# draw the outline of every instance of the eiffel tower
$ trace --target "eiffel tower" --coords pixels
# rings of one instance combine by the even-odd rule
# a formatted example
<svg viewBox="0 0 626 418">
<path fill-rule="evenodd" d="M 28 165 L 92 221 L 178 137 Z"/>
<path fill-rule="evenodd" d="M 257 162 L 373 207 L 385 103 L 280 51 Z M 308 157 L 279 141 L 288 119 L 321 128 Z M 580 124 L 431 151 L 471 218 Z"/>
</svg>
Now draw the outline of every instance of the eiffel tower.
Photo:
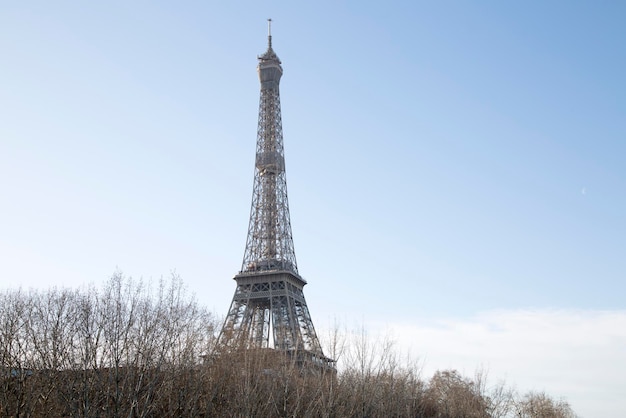
<svg viewBox="0 0 626 418">
<path fill-rule="evenodd" d="M 283 71 L 280 60 L 272 48 L 271 19 L 268 19 L 268 47 L 266 52 L 259 56 L 257 69 L 261 85 L 253 194 L 247 239 L 241 271 L 234 277 L 237 287 L 218 340 L 218 349 L 274 349 L 286 353 L 300 363 L 313 364 L 323 368 L 334 368 L 334 361 L 324 355 L 313 325 L 303 292 L 306 281 L 299 275 L 294 251 L 288 203 L 279 90 L 279 84 Z"/>
</svg>

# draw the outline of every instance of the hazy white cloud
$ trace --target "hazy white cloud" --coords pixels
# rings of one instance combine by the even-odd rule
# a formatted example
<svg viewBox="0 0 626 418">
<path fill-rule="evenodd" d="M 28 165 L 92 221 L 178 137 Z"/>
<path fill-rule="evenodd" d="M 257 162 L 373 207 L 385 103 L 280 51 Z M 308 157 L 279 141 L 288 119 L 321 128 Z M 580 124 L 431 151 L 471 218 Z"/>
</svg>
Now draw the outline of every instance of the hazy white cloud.
<svg viewBox="0 0 626 418">
<path fill-rule="evenodd" d="M 452 368 L 469 375 L 481 368 L 487 370 L 491 381 L 506 380 L 508 385 L 513 385 L 521 392 L 532 390 L 544 390 L 556 398 L 564 397 L 582 417 L 626 417 L 626 402 L 622 393 L 626 387 L 626 311 L 542 310 L 503 310 L 482 313 L 470 318 L 451 318 L 425 322 L 388 324 L 379 328 L 391 333 L 402 350 L 408 350 L 423 360 L 425 376 L 429 376 L 436 370 Z"/>
</svg>

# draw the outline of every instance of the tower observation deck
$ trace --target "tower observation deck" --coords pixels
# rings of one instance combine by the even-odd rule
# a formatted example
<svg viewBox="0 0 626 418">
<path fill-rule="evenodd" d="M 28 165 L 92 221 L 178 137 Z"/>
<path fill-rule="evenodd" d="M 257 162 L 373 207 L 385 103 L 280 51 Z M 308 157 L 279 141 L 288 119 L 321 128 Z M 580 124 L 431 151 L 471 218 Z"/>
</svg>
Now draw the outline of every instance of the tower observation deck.
<svg viewBox="0 0 626 418">
<path fill-rule="evenodd" d="M 303 292 L 306 281 L 299 275 L 294 249 L 290 219 L 287 190 L 279 86 L 283 71 L 281 62 L 272 47 L 271 20 L 268 20 L 268 46 L 266 51 L 258 57 L 257 70 L 260 82 L 260 96 L 254 177 L 251 210 L 245 250 L 241 270 L 234 278 L 238 285 L 218 340 L 219 349 L 269 349 L 282 350 L 300 362 L 315 364 L 324 368 L 334 368 L 334 361 L 324 355 L 313 325 Z"/>
</svg>

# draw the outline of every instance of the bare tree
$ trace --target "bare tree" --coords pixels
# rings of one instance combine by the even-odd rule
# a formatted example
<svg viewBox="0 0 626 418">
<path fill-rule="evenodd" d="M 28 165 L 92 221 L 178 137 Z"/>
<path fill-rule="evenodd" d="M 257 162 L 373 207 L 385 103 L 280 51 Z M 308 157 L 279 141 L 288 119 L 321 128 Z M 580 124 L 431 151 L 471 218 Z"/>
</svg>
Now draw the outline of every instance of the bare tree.
<svg viewBox="0 0 626 418">
<path fill-rule="evenodd" d="M 19 289 L 18 291 L 4 293 L 0 302 L 1 325 L 0 334 L 1 347 L 0 352 L 0 359 L 2 363 L 2 406 L 5 416 L 12 416 L 19 417 L 26 416 L 32 413 L 34 407 L 33 400 L 33 384 L 31 377 L 34 372 L 31 355 L 33 348 L 28 337 L 29 331 L 28 313 L 31 309 L 31 304 L 27 295 Z"/>
<path fill-rule="evenodd" d="M 515 416 L 518 418 L 575 418 L 576 415 L 568 403 L 562 400 L 555 400 L 543 392 L 529 392 L 519 399 L 516 405 L 516 409 Z"/>
<path fill-rule="evenodd" d="M 481 418 L 488 418 L 488 406 L 486 401 L 480 392 L 480 388 L 475 382 L 463 377 L 455 370 L 448 370 L 444 371 L 437 371 L 431 379 L 425 394 L 424 413 L 425 417 L 448 418 L 458 418 L 462 417 Z"/>
<path fill-rule="evenodd" d="M 32 349 L 29 355 L 33 376 L 30 380 L 37 383 L 37 411 L 46 415 L 55 415 L 59 414 L 57 398 L 64 398 L 69 401 L 74 374 L 67 372 L 74 368 L 74 348 L 76 330 L 75 291 L 52 289 L 46 293 L 30 293 L 30 308 L 27 314 L 27 340 Z M 57 379 L 52 377 L 63 373 L 66 379 Z"/>
<path fill-rule="evenodd" d="M 89 287 L 77 295 L 75 302 L 76 324 L 74 359 L 75 368 L 73 372 L 74 382 L 71 394 L 71 400 L 67 402 L 68 414 L 72 416 L 92 416 L 94 412 L 106 406 L 106 379 L 101 371 L 106 370 L 104 350 L 103 323 L 101 304 L 102 298 L 94 287 Z"/>
</svg>

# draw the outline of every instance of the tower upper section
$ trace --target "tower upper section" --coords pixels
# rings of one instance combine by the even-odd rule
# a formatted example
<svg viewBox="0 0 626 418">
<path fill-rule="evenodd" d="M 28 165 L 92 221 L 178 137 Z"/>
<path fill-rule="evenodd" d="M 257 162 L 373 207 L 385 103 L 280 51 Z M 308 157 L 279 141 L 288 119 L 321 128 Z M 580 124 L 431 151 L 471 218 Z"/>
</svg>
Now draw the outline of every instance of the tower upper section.
<svg viewBox="0 0 626 418">
<path fill-rule="evenodd" d="M 271 32 L 268 32 L 268 51 L 259 56 L 257 69 L 261 86 L 260 97 L 253 192 L 249 228 L 241 273 L 279 270 L 292 272 L 297 275 L 297 267 L 291 230 L 287 192 L 279 87 L 280 80 L 283 73 L 281 62 L 272 47 Z"/>
</svg>

